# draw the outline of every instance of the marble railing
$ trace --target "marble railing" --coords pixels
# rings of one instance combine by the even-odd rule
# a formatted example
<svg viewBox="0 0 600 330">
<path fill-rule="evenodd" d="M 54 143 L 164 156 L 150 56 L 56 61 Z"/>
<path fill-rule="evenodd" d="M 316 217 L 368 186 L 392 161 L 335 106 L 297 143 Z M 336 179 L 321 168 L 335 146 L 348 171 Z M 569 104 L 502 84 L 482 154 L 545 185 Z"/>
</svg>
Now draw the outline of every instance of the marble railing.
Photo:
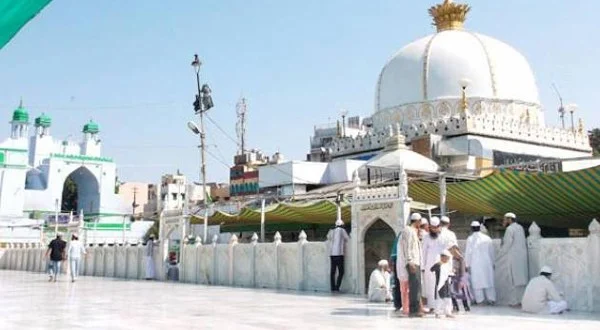
<svg viewBox="0 0 600 330">
<path fill-rule="evenodd" d="M 258 235 L 253 235 L 251 243 L 239 243 L 234 234 L 227 244 L 218 244 L 214 237 L 212 244 L 189 244 L 184 246 L 180 264 L 180 281 L 188 283 L 256 288 L 264 288 L 305 291 L 329 291 L 329 242 L 310 242 L 306 240 L 306 234 L 302 231 L 297 242 L 283 243 L 278 232 L 271 243 L 258 243 Z M 529 227 L 528 248 L 529 278 L 537 276 L 542 266 L 550 266 L 554 271 L 552 279 L 567 301 L 572 310 L 592 312 L 600 311 L 600 224 L 595 219 L 589 226 L 589 236 L 585 238 L 542 238 L 539 227 L 534 223 Z M 145 245 L 131 246 L 99 246 L 87 248 L 87 255 L 82 265 L 81 275 L 111 277 L 127 279 L 141 279 L 145 277 L 144 253 Z M 17 247 L 12 245 L 5 249 L 0 249 L 0 269 L 42 272 L 46 269 L 45 249 L 30 245 Z M 509 280 L 501 264 L 497 264 L 495 280 L 498 304 L 506 305 L 510 286 Z M 353 255 L 347 252 L 344 278 L 342 292 L 356 292 L 356 279 L 362 270 L 353 269 Z M 158 247 L 154 254 L 158 280 L 166 280 L 166 267 Z M 500 240 L 494 240 L 496 250 L 500 250 Z M 465 240 L 461 240 L 458 245 L 464 251 Z M 67 272 L 66 262 L 62 272 Z"/>
<path fill-rule="evenodd" d="M 306 234 L 301 231 L 298 242 L 286 243 L 281 242 L 281 235 L 277 232 L 272 243 L 258 243 L 258 236 L 254 235 L 251 243 L 239 244 L 237 238 L 234 234 L 227 244 L 217 244 L 217 239 L 213 239 L 213 243 L 204 245 L 200 243 L 185 245 L 179 266 L 181 282 L 211 285 L 217 285 L 310 291 L 329 291 L 329 242 L 310 242 L 306 240 Z M 146 246 L 102 246 L 88 247 L 86 256 L 81 265 L 81 275 L 90 276 L 113 277 L 127 279 L 143 279 L 145 274 L 144 254 Z M 36 247 L 12 246 L 7 249 L 0 249 L 0 269 L 40 272 L 45 272 L 48 262 L 44 256 L 46 249 Z M 349 252 L 346 257 L 345 274 L 341 289 L 344 292 L 354 292 L 355 276 L 351 266 L 351 257 Z M 158 280 L 166 280 L 166 266 L 157 247 L 155 254 L 155 264 Z M 62 268 L 62 273 L 68 273 L 66 261 Z"/>
</svg>

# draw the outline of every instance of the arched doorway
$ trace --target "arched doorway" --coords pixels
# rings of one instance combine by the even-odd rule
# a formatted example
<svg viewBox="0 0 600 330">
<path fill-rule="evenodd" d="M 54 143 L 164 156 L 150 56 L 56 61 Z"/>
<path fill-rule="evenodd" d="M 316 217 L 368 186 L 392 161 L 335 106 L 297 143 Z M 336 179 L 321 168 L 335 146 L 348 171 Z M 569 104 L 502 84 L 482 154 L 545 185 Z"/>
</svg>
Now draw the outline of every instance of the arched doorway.
<svg viewBox="0 0 600 330">
<path fill-rule="evenodd" d="M 73 211 L 76 213 L 83 209 L 84 214 L 99 213 L 100 205 L 100 199 L 99 184 L 97 179 L 90 170 L 83 166 L 81 166 L 66 177 L 63 187 L 62 198 L 62 211 Z"/>
<path fill-rule="evenodd" d="M 365 233 L 364 240 L 364 248 L 365 266 L 364 270 L 365 282 L 365 292 L 367 292 L 370 273 L 377 267 L 378 261 L 384 259 L 389 260 L 391 252 L 391 249 L 395 239 L 395 234 L 393 229 L 386 223 L 380 219 L 377 219 L 368 229 Z"/>
</svg>

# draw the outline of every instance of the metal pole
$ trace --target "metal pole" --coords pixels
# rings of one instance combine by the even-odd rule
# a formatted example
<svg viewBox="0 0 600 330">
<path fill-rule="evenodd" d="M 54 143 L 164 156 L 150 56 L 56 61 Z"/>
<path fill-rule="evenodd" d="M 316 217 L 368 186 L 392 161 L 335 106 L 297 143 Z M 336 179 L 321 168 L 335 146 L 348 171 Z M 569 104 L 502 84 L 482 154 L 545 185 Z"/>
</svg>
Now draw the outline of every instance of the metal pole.
<svg viewBox="0 0 600 330">
<path fill-rule="evenodd" d="M 126 215 L 123 216 L 122 233 L 122 244 L 125 245 L 125 229 L 126 219 Z"/>
<path fill-rule="evenodd" d="M 440 200 L 440 206 L 441 216 L 445 216 L 447 212 L 447 195 L 446 178 L 445 174 L 443 174 L 439 176 L 439 180 Z"/>
<path fill-rule="evenodd" d="M 206 190 L 206 173 L 205 150 L 206 146 L 205 141 L 205 135 L 204 122 L 203 115 L 205 111 L 204 109 L 204 105 L 202 101 L 202 93 L 200 85 L 199 67 L 196 72 L 198 95 L 200 99 L 200 109 L 198 112 L 200 124 L 200 138 L 201 160 L 201 172 L 202 186 L 203 204 L 205 209 L 204 226 L 204 238 L 206 241 L 208 232 L 207 230 L 208 222 L 207 212 L 208 214 L 208 206 Z"/>
<path fill-rule="evenodd" d="M 261 219 L 260 236 L 261 242 L 265 242 L 265 200 L 263 197 L 261 204 Z"/>
<path fill-rule="evenodd" d="M 55 236 L 59 235 L 58 234 L 58 221 L 59 205 L 59 201 L 58 197 L 55 201 Z"/>
</svg>

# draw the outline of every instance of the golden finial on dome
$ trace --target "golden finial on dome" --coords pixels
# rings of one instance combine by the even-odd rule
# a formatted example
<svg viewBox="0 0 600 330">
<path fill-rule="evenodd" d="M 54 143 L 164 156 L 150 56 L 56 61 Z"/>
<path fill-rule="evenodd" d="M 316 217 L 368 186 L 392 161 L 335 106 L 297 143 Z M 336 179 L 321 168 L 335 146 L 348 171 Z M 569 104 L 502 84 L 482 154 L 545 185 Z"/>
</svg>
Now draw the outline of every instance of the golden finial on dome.
<svg viewBox="0 0 600 330">
<path fill-rule="evenodd" d="M 433 17 L 434 23 L 432 24 L 436 26 L 438 32 L 449 30 L 458 30 L 462 29 L 468 12 L 470 11 L 470 6 L 466 4 L 457 4 L 450 0 L 444 0 L 443 4 L 437 4 L 429 9 L 429 14 Z"/>
<path fill-rule="evenodd" d="M 580 118 L 579 117 L 578 126 L 578 132 L 579 134 L 583 134 L 584 132 L 584 123 L 582 119 Z"/>
</svg>

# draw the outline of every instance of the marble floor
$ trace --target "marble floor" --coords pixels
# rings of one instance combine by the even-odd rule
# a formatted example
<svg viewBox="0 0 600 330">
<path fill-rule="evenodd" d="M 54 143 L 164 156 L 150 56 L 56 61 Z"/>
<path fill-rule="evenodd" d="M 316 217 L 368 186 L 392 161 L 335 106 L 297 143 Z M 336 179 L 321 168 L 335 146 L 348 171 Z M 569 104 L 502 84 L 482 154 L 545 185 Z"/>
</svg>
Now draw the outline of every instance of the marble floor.
<svg viewBox="0 0 600 330">
<path fill-rule="evenodd" d="M 570 313 L 560 316 L 536 316 L 524 314 L 516 310 L 500 307 L 475 308 L 470 314 L 460 315 L 455 319 L 412 319 L 395 317 L 389 305 L 367 304 L 364 299 L 352 295 L 303 294 L 265 290 L 202 286 L 172 283 L 137 281 L 127 281 L 105 278 L 83 277 L 76 283 L 70 283 L 65 276 L 56 283 L 48 283 L 46 275 L 33 273 L 12 271 L 0 271 L 0 329 L 246 329 L 390 329 L 394 328 L 417 329 L 591 329 L 600 329 L 600 314 Z"/>
</svg>

